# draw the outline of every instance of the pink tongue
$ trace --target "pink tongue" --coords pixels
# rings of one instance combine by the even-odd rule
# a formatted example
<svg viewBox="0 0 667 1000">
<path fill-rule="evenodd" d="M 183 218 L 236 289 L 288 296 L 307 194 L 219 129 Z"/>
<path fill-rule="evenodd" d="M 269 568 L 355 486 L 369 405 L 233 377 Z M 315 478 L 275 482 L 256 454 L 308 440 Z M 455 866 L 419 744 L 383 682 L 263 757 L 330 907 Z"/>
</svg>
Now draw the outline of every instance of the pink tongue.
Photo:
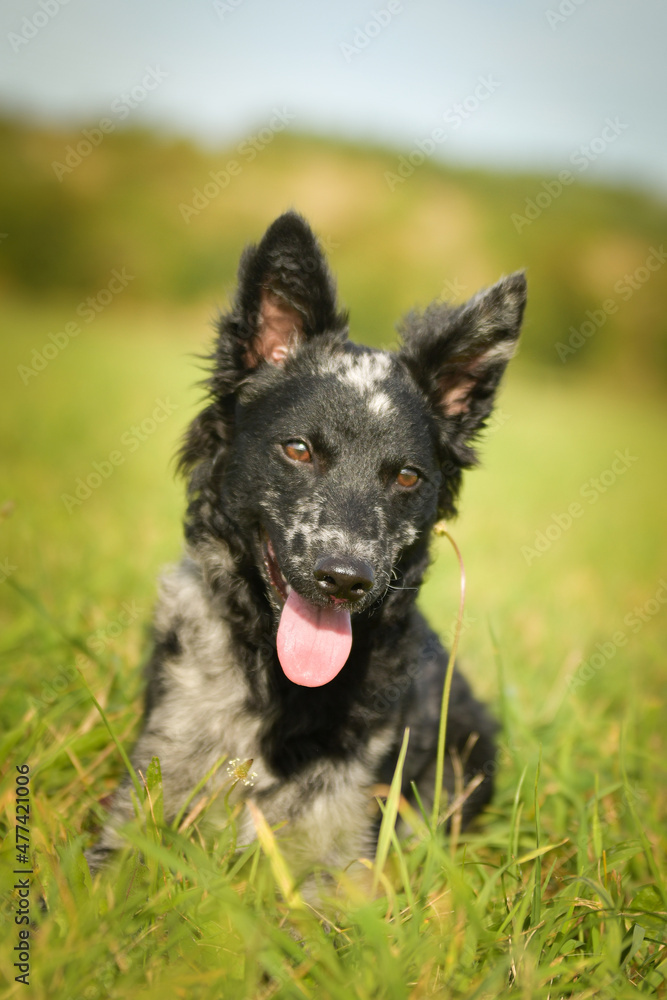
<svg viewBox="0 0 667 1000">
<path fill-rule="evenodd" d="M 283 671 L 290 681 L 301 686 L 314 687 L 321 686 L 332 680 L 341 670 L 348 658 L 352 642 L 350 615 L 347 611 L 317 607 L 304 600 L 292 589 L 282 611 L 277 637 L 277 652 Z"/>
</svg>

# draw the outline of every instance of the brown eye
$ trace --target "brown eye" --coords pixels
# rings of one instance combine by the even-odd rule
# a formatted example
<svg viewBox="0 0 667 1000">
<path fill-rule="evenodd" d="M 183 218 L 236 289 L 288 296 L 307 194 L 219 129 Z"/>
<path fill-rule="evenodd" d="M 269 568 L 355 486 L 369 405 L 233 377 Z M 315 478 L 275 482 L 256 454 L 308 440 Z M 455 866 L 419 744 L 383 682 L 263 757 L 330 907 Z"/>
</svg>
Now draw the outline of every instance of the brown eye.
<svg viewBox="0 0 667 1000">
<path fill-rule="evenodd" d="M 396 482 L 401 486 L 405 488 L 412 488 L 417 485 L 420 477 L 417 471 L 409 467 L 406 467 L 401 470 L 396 479 Z"/>
<path fill-rule="evenodd" d="M 293 461 L 301 463 L 308 463 L 312 462 L 312 456 L 308 447 L 303 441 L 297 440 L 291 440 L 282 445 L 283 449 L 286 456 Z"/>
</svg>

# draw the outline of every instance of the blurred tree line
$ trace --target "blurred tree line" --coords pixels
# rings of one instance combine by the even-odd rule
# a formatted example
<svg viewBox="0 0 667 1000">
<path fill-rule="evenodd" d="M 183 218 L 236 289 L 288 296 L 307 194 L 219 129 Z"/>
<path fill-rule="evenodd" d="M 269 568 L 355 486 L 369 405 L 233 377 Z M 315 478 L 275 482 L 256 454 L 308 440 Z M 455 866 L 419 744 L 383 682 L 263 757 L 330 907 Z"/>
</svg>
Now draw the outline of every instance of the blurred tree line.
<svg viewBox="0 0 667 1000">
<path fill-rule="evenodd" d="M 595 370 L 636 382 L 667 377 L 667 253 L 667 206 L 640 192 L 589 184 L 571 168 L 569 177 L 494 173 L 445 167 L 416 150 L 404 153 L 354 145 L 260 127 L 236 145 L 219 151 L 204 150 L 185 140 L 140 129 L 105 131 L 100 122 L 70 132 L 9 119 L 0 121 L 0 288 L 20 301 L 80 299 L 106 286 L 114 269 L 125 268 L 132 276 L 130 296 L 143 301 L 201 302 L 222 305 L 232 285 L 241 246 L 259 237 L 272 218 L 290 206 L 303 212 L 321 237 L 338 277 L 342 300 L 353 309 L 354 335 L 371 343 L 390 343 L 398 316 L 437 297 L 459 301 L 513 269 L 526 267 L 529 283 L 529 309 L 522 353 L 523 362 L 551 365 L 552 373 Z"/>
</svg>

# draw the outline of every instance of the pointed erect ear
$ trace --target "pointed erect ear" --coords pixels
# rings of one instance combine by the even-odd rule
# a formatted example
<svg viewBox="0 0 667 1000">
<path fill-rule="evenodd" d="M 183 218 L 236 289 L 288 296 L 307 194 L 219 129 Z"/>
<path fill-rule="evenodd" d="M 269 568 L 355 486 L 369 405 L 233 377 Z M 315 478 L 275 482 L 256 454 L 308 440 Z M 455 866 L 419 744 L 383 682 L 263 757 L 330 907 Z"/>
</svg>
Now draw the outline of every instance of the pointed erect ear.
<svg viewBox="0 0 667 1000">
<path fill-rule="evenodd" d="M 280 366 L 293 350 L 306 339 L 324 332 L 345 329 L 347 316 L 337 311 L 334 283 L 316 239 L 306 221 L 293 211 L 280 216 L 270 227 L 258 246 L 248 247 L 242 256 L 239 271 L 239 285 L 232 322 L 225 332 L 234 333 L 239 341 L 240 361 L 246 369 L 254 368 L 263 360 Z"/>
<path fill-rule="evenodd" d="M 405 320 L 401 331 L 404 343 L 400 355 L 430 402 L 440 426 L 443 442 L 462 465 L 474 464 L 475 456 L 468 443 L 483 426 L 492 409 L 496 391 L 507 364 L 515 351 L 526 300 L 526 282 L 523 272 L 516 272 L 476 295 L 467 303 L 457 308 L 435 302 L 421 314 L 411 314 Z"/>
<path fill-rule="evenodd" d="M 258 245 L 247 247 L 240 260 L 237 292 L 231 309 L 220 317 L 217 328 L 218 336 L 210 357 L 210 373 L 204 384 L 208 386 L 209 404 L 195 419 L 186 433 L 180 455 L 179 467 L 186 472 L 198 469 L 190 485 L 196 492 L 199 480 L 223 459 L 233 432 L 236 394 L 250 372 L 265 362 L 280 366 L 297 346 L 309 338 L 328 332 L 338 333 L 341 338 L 346 335 L 347 315 L 337 310 L 334 283 L 316 239 L 306 221 L 293 211 L 280 217 L 271 225 Z"/>
</svg>

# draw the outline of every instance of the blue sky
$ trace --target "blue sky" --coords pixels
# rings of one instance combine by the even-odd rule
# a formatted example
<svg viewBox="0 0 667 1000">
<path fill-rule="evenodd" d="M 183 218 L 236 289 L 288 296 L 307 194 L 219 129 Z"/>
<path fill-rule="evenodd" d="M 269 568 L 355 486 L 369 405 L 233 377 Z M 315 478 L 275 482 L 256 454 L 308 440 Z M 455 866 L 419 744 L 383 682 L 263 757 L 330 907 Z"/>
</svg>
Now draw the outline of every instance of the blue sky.
<svg viewBox="0 0 667 1000">
<path fill-rule="evenodd" d="M 511 169 L 539 169 L 555 173 L 576 163 L 577 174 L 646 186 L 667 196 L 667 4 L 662 0 L 381 0 L 338 0 L 334 3 L 299 0 L 107 0 L 4 0 L 0 17 L 0 101 L 3 107 L 49 121 L 95 122 L 135 89 L 140 98 L 127 113 L 127 123 L 148 124 L 191 135 L 213 147 L 241 139 L 269 122 L 274 107 L 287 111 L 294 129 L 351 137 L 412 149 L 440 128 L 446 138 L 436 141 L 433 155 L 450 161 Z M 141 97 L 142 80 L 150 69 L 159 74 L 158 82 Z"/>
</svg>

